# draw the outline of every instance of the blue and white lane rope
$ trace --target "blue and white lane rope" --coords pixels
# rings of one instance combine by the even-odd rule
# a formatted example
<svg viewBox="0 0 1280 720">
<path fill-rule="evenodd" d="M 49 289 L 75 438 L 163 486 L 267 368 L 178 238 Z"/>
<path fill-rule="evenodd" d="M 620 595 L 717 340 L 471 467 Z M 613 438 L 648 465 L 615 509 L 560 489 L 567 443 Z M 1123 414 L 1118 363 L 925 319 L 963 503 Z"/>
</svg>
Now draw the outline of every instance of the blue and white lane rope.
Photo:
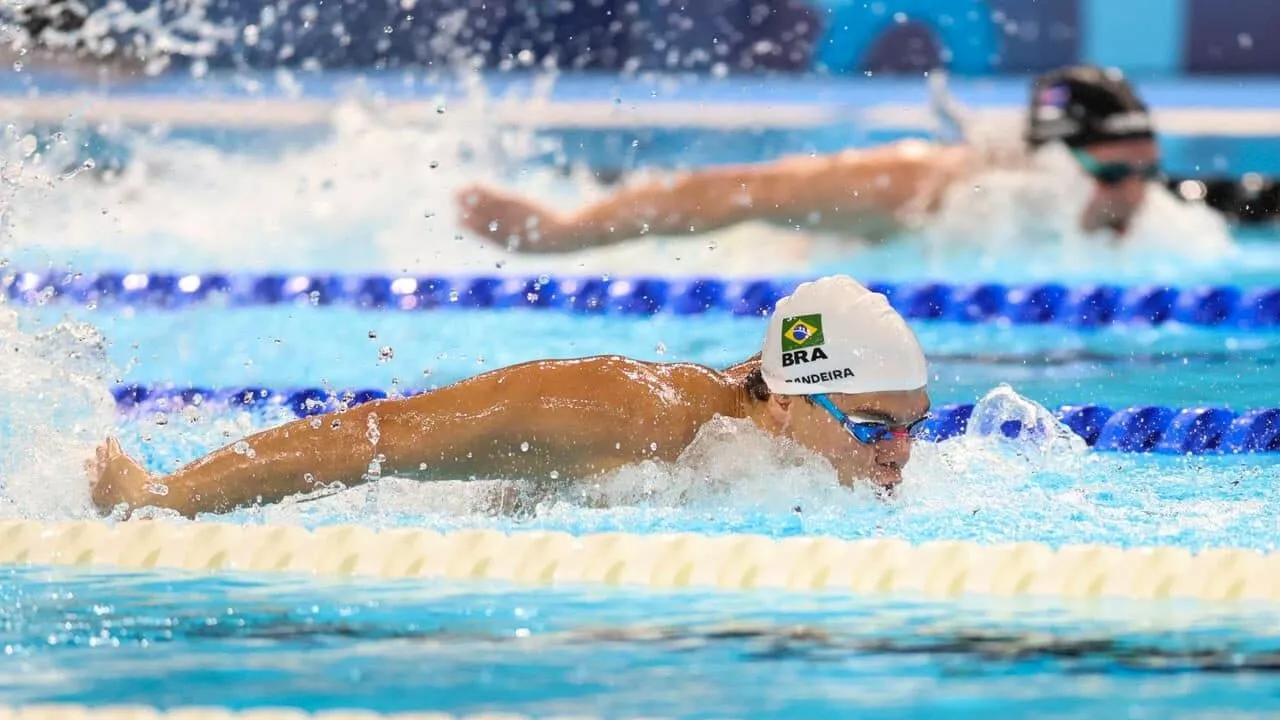
<svg viewBox="0 0 1280 720">
<path fill-rule="evenodd" d="M 1055 416 L 1097 451 L 1190 455 L 1280 452 L 1280 408 L 1263 408 L 1239 412 L 1221 407 L 1175 407 L 1147 405 L 1115 409 L 1099 404 L 1064 405 L 1055 411 Z M 275 389 L 255 387 L 229 389 L 152 387 L 137 384 L 116 386 L 114 393 L 120 411 L 139 418 L 154 413 L 179 412 L 188 407 L 215 410 L 252 409 L 275 410 L 294 417 L 306 417 L 342 409 L 389 396 L 381 389 L 333 390 L 318 388 Z M 952 404 L 935 409 L 921 438 L 938 442 L 966 433 L 974 404 Z M 1043 432 L 1043 428 L 1026 428 L 1020 421 L 1012 420 L 990 430 L 1014 439 L 1025 433 Z M 412 391 L 400 396 L 418 394 Z"/>
<path fill-rule="evenodd" d="M 224 274 L 120 273 L 81 274 L 55 271 L 46 273 L 19 272 L 6 277 L 4 291 L 12 302 L 28 304 L 66 302 L 98 307 L 127 306 L 174 310 L 206 303 L 232 307 L 283 305 L 347 306 L 373 310 L 498 309 L 523 308 L 585 313 L 628 315 L 727 313 L 742 316 L 763 316 L 800 281 L 779 279 L 546 277 Z M 870 288 L 883 294 L 908 319 L 974 323 L 1057 324 L 1085 328 L 1122 324 L 1160 325 L 1165 323 L 1257 329 L 1280 329 L 1280 287 L 1244 288 L 1228 286 L 1193 287 L 1092 285 L 1076 287 L 1055 283 L 1009 286 L 993 283 L 964 284 L 928 283 L 870 283 Z"/>
</svg>

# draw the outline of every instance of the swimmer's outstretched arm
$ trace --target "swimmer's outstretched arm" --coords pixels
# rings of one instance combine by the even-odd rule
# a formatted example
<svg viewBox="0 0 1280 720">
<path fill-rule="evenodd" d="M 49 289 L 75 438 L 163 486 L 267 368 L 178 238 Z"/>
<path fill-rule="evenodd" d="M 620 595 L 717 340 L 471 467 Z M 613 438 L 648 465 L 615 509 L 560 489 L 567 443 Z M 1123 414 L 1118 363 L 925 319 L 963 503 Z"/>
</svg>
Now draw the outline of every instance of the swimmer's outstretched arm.
<svg viewBox="0 0 1280 720">
<path fill-rule="evenodd" d="M 252 504 L 271 503 L 335 483 L 357 485 L 384 475 L 430 474 L 438 477 L 463 479 L 488 477 L 581 478 L 672 450 L 671 431 L 644 418 L 662 416 L 651 399 L 629 382 L 624 362 L 605 359 L 553 364 L 533 363 L 491 372 L 423 395 L 372 402 L 341 412 L 299 420 L 255 434 L 187 465 L 167 477 L 153 477 L 111 441 L 99 453 L 94 502 L 105 511 L 124 501 L 130 508 L 153 506 L 173 509 L 189 517 L 201 512 L 224 512 Z M 160 495 L 150 489 L 161 483 L 165 488 Z"/>
<path fill-rule="evenodd" d="M 684 173 L 667 179 L 628 185 L 608 196 L 562 215 L 524 199 L 483 187 L 468 188 L 459 193 L 459 211 L 465 225 L 478 236 L 511 245 L 517 251 L 531 253 L 562 253 L 626 241 L 646 234 L 667 235 L 708 232 L 742 222 L 801 211 L 804 198 L 795 188 L 807 177 L 820 175 L 820 163 L 802 162 L 736 166 Z"/>
<path fill-rule="evenodd" d="M 816 216 L 835 217 L 873 212 L 892 216 L 919 196 L 928 178 L 944 168 L 937 150 L 916 142 L 827 156 L 789 157 L 770 162 L 705 169 L 681 174 L 667 180 L 633 184 L 571 212 L 559 213 L 527 199 L 481 186 L 468 187 L 458 193 L 458 211 L 463 224 L 478 236 L 526 253 L 561 253 L 624 242 L 646 234 L 677 235 L 709 232 L 751 220 L 805 224 Z"/>
</svg>

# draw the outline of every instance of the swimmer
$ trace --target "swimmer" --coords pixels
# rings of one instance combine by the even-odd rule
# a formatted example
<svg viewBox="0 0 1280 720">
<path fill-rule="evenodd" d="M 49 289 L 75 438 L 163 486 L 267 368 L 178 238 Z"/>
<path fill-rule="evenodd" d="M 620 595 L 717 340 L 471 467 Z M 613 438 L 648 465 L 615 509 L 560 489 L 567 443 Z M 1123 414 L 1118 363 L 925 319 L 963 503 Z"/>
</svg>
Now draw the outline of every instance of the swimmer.
<svg viewBox="0 0 1280 720">
<path fill-rule="evenodd" d="M 845 276 L 832 276 L 803 284 L 776 305 L 760 354 L 724 371 L 693 364 L 643 362 L 615 356 L 536 361 L 499 369 L 414 397 L 378 400 L 326 415 L 301 419 L 255 434 L 194 462 L 165 477 L 153 476 L 109 438 L 93 464 L 92 501 L 105 513 L 122 504 L 130 510 L 151 505 L 188 515 L 223 512 L 323 490 L 338 482 L 351 487 L 386 475 L 430 479 L 541 479 L 558 483 L 588 480 L 642 461 L 676 462 L 704 425 L 718 416 L 749 421 L 762 430 L 822 456 L 834 467 L 842 486 L 864 481 L 889 492 L 900 483 L 916 432 L 929 411 L 926 359 L 915 335 L 886 299 Z"/>
<path fill-rule="evenodd" d="M 673 236 L 709 232 L 750 221 L 827 231 L 876 242 L 886 240 L 938 212 L 947 189 L 988 165 L 991 159 L 972 143 L 941 143 L 907 140 L 869 149 L 849 149 L 833 155 L 786 157 L 768 162 L 707 168 L 684 173 L 663 181 L 634 184 L 576 210 L 560 213 L 524 198 L 484 186 L 464 187 L 455 200 L 462 223 L 476 236 L 522 253 L 564 253 L 625 242 L 646 234 Z M 1093 181 L 1093 194 L 1079 220 L 1082 231 L 1110 230 L 1121 238 L 1146 197 L 1149 182 L 1160 177 L 1160 156 L 1148 108 L 1120 73 L 1089 66 L 1073 66 L 1046 73 L 1032 83 L 1024 142 L 1015 155 L 1019 163 L 1044 146 L 1061 142 Z M 940 105 L 944 121 L 955 123 L 954 111 Z"/>
</svg>

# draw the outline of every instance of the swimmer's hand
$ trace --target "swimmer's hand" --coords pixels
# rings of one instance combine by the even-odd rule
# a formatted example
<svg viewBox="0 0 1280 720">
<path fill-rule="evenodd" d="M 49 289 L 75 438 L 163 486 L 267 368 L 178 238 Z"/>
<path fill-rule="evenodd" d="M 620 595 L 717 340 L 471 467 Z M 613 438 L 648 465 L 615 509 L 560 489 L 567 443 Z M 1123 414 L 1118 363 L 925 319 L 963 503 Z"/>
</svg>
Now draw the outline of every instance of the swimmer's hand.
<svg viewBox="0 0 1280 720">
<path fill-rule="evenodd" d="M 571 234 L 567 230 L 567 226 L 556 213 L 529 200 L 480 185 L 472 185 L 461 189 L 456 196 L 457 213 L 461 224 L 477 237 L 515 252 L 535 253 L 564 252 L 578 248 L 568 246 Z"/>
<path fill-rule="evenodd" d="M 96 449 L 95 459 L 89 463 L 92 502 L 102 514 L 110 514 L 118 505 L 125 504 L 127 513 L 151 503 L 147 500 L 152 494 L 148 488 L 154 480 L 153 476 L 126 454 L 114 438 L 108 438 L 104 444 Z"/>
</svg>

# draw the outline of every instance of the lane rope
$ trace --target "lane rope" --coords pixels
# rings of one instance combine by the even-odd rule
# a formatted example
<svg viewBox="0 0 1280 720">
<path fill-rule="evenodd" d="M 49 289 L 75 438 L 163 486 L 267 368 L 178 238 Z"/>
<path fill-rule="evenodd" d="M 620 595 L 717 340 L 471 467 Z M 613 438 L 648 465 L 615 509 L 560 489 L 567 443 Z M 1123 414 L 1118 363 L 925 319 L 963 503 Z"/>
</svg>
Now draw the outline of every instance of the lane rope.
<svg viewBox="0 0 1280 720">
<path fill-rule="evenodd" d="M 4 291 L 12 302 L 28 304 L 63 302 L 103 308 L 118 306 L 174 310 L 205 304 L 233 307 L 285 305 L 346 306 L 369 310 L 518 309 L 643 316 L 665 313 L 681 315 L 723 313 L 739 316 L 763 316 L 798 284 L 799 280 L 700 277 L 660 278 L 443 276 L 121 273 L 84 274 L 57 271 L 11 273 L 4 281 Z M 909 319 L 964 323 L 1059 324 L 1083 329 L 1126 324 L 1161 325 L 1172 322 L 1198 326 L 1267 329 L 1280 328 L 1280 287 L 1243 288 L 1230 286 L 1195 287 L 1088 285 L 1074 288 L 1057 282 L 1021 285 L 922 283 L 870 283 L 869 288 L 886 295 L 895 308 Z"/>
<path fill-rule="evenodd" d="M 488 528 L 440 533 L 425 529 L 373 529 L 352 524 L 308 530 L 300 527 L 199 522 L 176 523 L 138 520 L 113 524 L 97 521 L 42 522 L 14 521 L 0 523 L 0 565 L 71 566 L 200 571 L 277 572 L 367 577 L 497 581 L 536 586 L 598 585 L 747 590 L 836 591 L 864 595 L 900 594 L 944 598 L 968 595 L 1081 597 L 1186 598 L 1210 601 L 1280 599 L 1280 554 L 1240 549 L 1212 549 L 1197 553 L 1174 547 L 1123 548 L 1098 545 L 1049 546 L 1033 542 L 987 545 L 964 541 L 939 541 L 914 544 L 898 539 L 843 540 L 822 536 L 774 538 L 748 534 L 729 535 L 600 533 L 582 536 L 542 531 L 503 533 Z"/>
</svg>

